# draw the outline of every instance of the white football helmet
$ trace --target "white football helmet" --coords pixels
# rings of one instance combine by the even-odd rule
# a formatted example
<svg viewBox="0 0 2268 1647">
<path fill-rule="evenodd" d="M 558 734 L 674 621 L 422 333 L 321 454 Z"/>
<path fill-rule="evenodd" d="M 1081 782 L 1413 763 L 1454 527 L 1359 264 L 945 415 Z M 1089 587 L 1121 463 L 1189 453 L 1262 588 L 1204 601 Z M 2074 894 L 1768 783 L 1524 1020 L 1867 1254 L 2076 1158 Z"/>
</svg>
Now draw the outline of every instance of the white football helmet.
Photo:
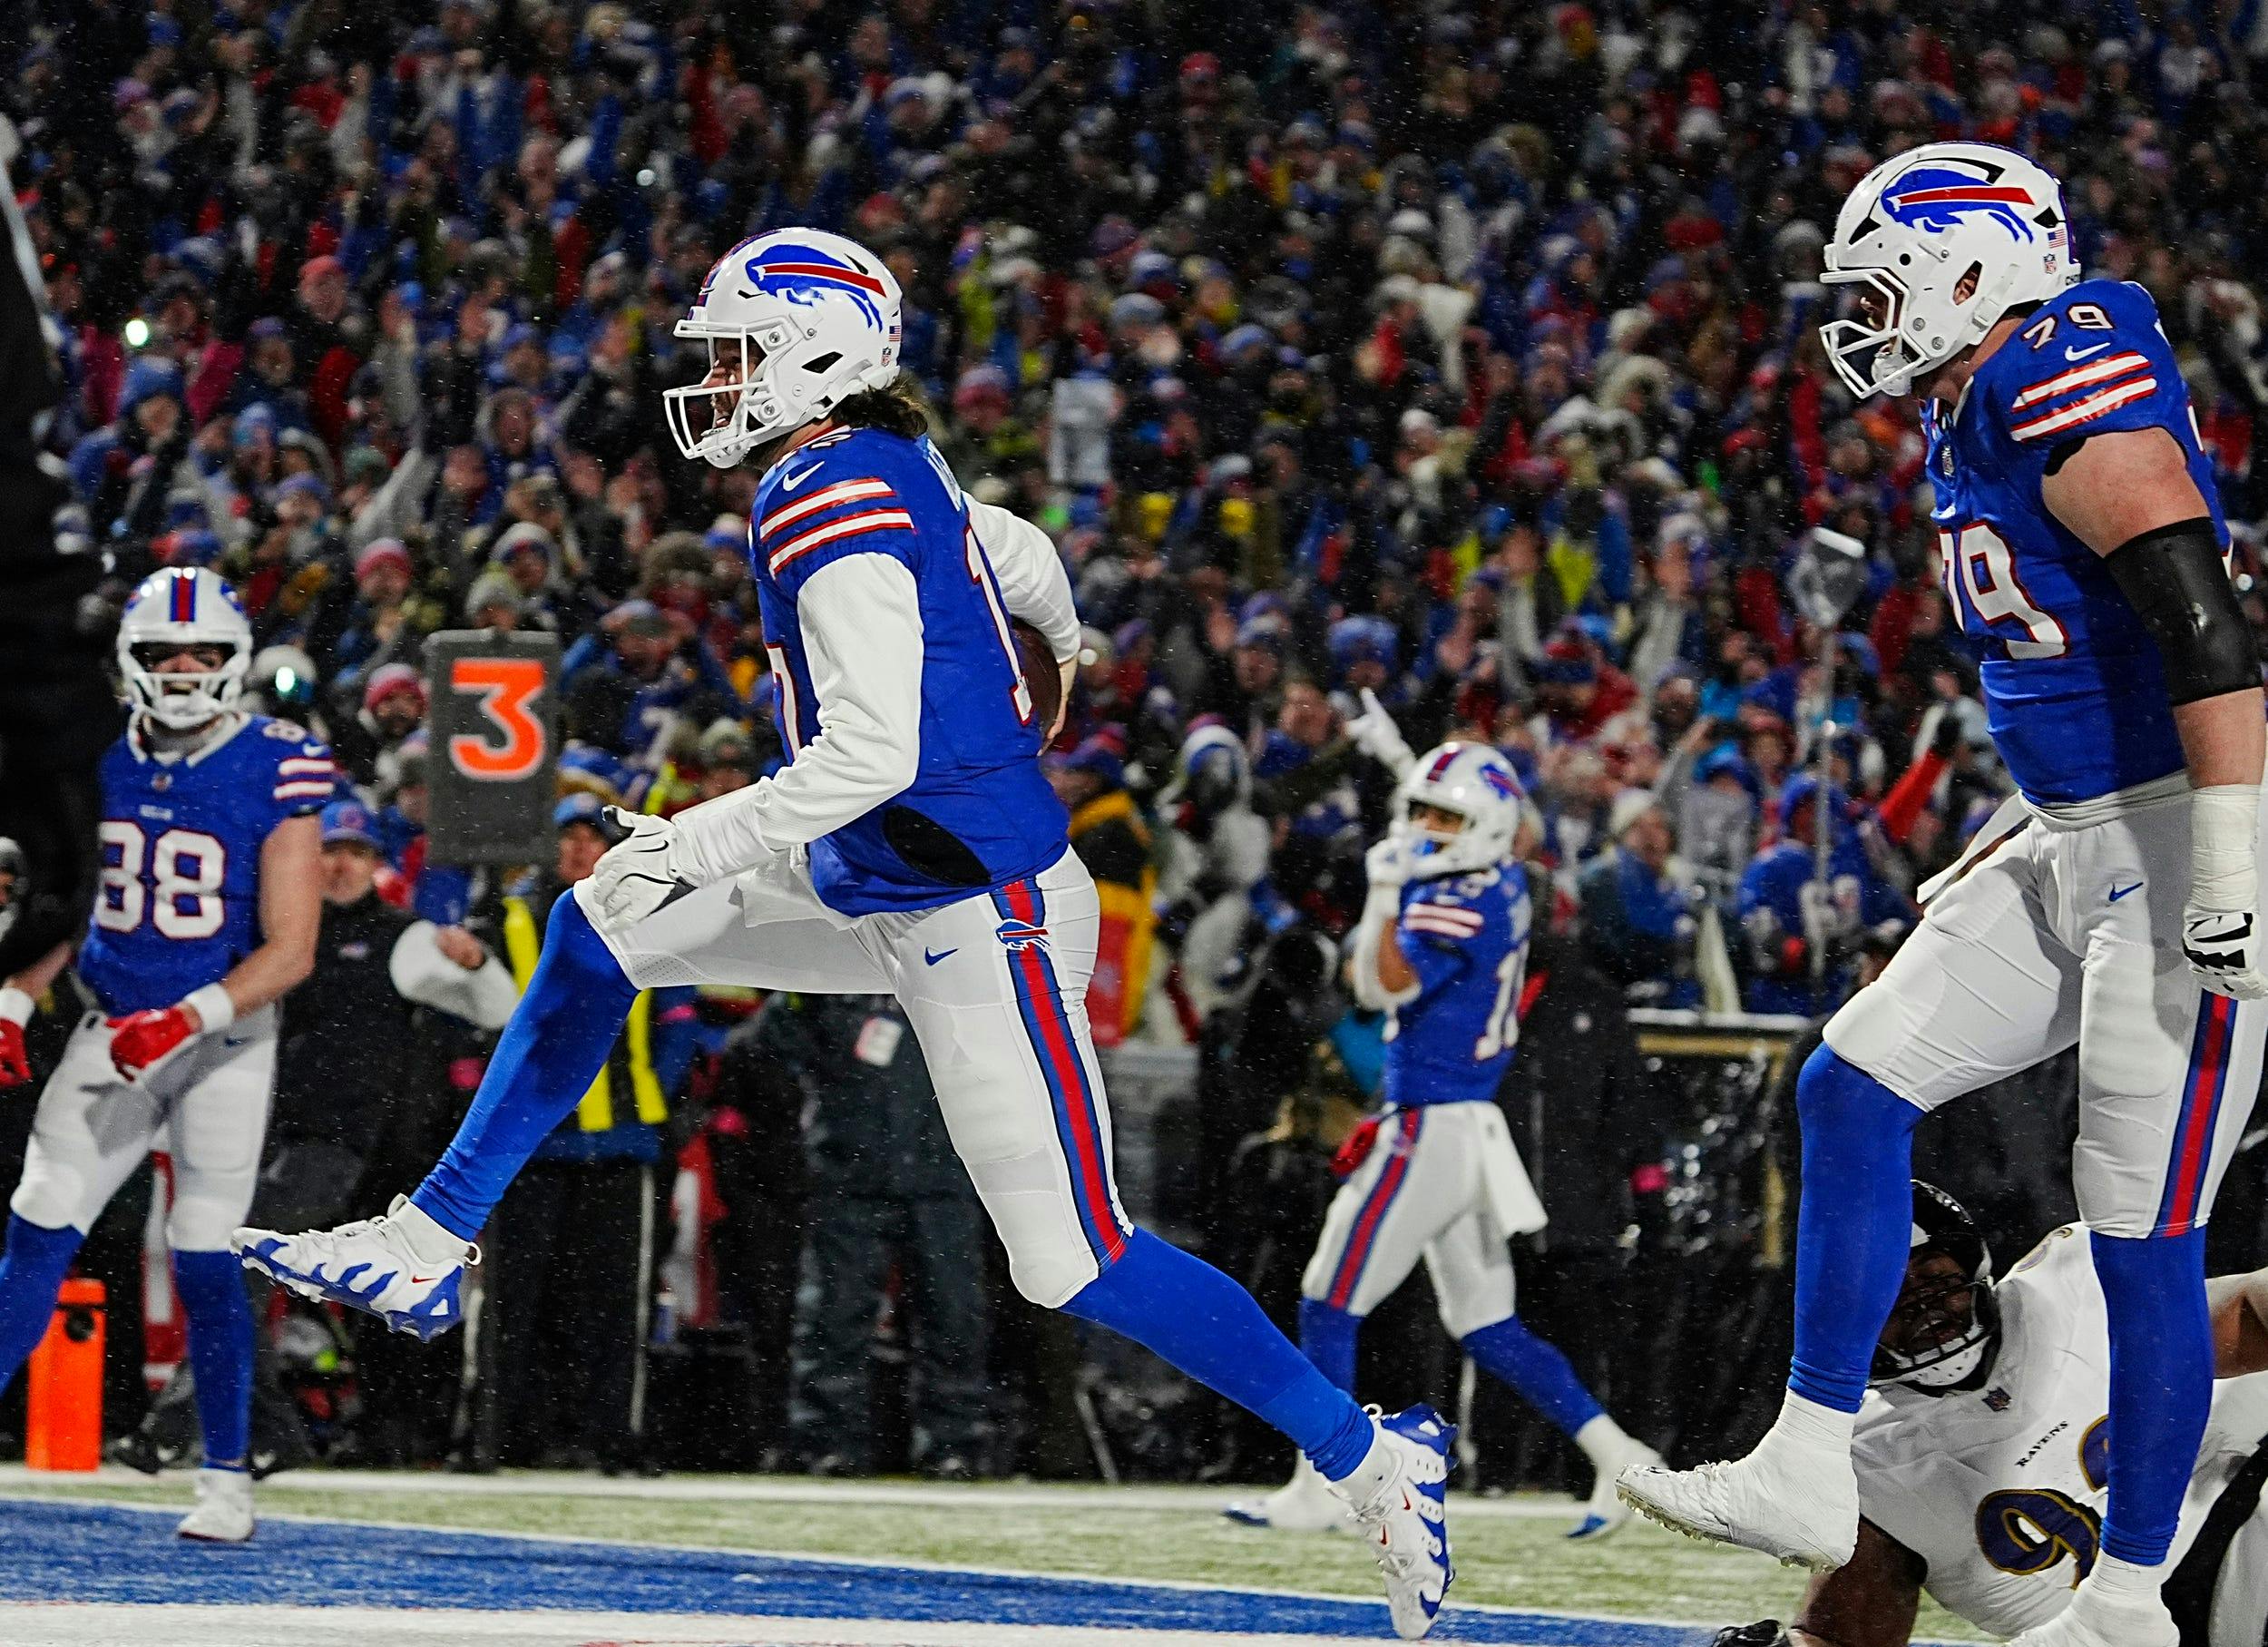
<svg viewBox="0 0 2268 1647">
<path fill-rule="evenodd" d="M 699 384 L 664 391 L 666 420 L 681 453 L 725 469 L 736 466 L 752 448 L 818 419 L 853 393 L 886 387 L 897 376 L 902 331 L 901 288 L 881 260 L 843 236 L 790 229 L 744 240 L 716 263 L 674 336 L 708 342 L 712 372 L 729 345 L 743 364 L 738 380 L 719 386 Z"/>
<path fill-rule="evenodd" d="M 1510 762 L 1495 750 L 1483 744 L 1451 741 L 1421 755 L 1396 788 L 1394 805 L 1396 825 L 1413 844 L 1413 862 L 1416 879 L 1469 873 L 1499 866 L 1512 858 L 1522 813 L 1523 791 Z M 1412 809 L 1419 803 L 1457 814 L 1465 821 L 1454 833 L 1428 828 L 1412 818 Z"/>
<path fill-rule="evenodd" d="M 1950 142 L 1926 144 L 1882 162 L 1857 185 L 1844 202 L 1823 255 L 1825 283 L 1862 287 L 1884 305 L 1877 323 L 1859 314 L 1823 324 L 1819 332 L 1838 375 L 1862 399 L 1875 393 L 1907 394 L 1916 377 L 1978 342 L 2013 306 L 2052 298 L 2079 280 L 2059 184 L 2052 175 L 2013 150 L 1980 142 Z M 1955 295 L 1973 271 L 1973 288 L 1964 299 Z"/>
<path fill-rule="evenodd" d="M 250 668 L 253 637 L 250 624 L 232 590 L 217 574 L 204 567 L 172 567 L 155 573 L 136 588 L 123 610 L 116 642 L 116 660 L 134 711 L 164 727 L 187 730 L 210 722 L 235 707 Z M 157 672 L 150 667 L 164 652 L 185 645 L 209 645 L 226 648 L 227 659 L 216 671 Z"/>
</svg>

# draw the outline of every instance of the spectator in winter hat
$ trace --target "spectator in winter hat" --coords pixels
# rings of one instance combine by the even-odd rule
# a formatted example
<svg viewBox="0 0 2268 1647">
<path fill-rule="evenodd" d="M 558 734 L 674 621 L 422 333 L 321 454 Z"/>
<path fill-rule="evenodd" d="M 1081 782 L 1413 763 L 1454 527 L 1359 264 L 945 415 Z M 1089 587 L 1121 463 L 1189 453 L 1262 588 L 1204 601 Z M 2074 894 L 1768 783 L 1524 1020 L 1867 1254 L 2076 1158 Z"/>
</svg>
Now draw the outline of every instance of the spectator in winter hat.
<svg viewBox="0 0 2268 1647">
<path fill-rule="evenodd" d="M 425 682 L 415 669 L 405 663 L 392 663 L 373 672 L 362 692 L 362 709 L 389 740 L 397 740 L 415 729 L 424 717 L 427 701 Z"/>
<path fill-rule="evenodd" d="M 414 564 L 408 550 L 399 540 L 381 537 L 362 547 L 354 559 L 355 595 L 333 651 L 341 684 L 351 690 L 354 681 L 389 662 L 414 662 L 421 638 L 407 623 L 405 608 L 414 575 Z"/>
<path fill-rule="evenodd" d="M 406 662 L 390 662 L 372 671 L 361 687 L 359 704 L 331 717 L 333 741 L 337 757 L 359 786 L 382 789 L 390 788 L 396 777 L 396 753 L 406 740 L 421 733 L 427 703 L 425 682 L 416 670 Z"/>
<path fill-rule="evenodd" d="M 508 574 L 494 568 L 476 578 L 467 593 L 464 606 L 466 622 L 471 627 L 509 630 L 518 627 L 523 605 L 519 587 Z"/>
<path fill-rule="evenodd" d="M 491 552 L 492 564 L 511 578 L 524 600 L 534 596 L 552 580 L 557 546 L 550 533 L 533 523 L 519 522 L 499 534 Z"/>
<path fill-rule="evenodd" d="M 755 743 L 742 722 L 720 719 L 709 726 L 699 738 L 696 758 L 700 774 L 692 799 L 696 803 L 748 786 L 760 771 Z"/>
</svg>

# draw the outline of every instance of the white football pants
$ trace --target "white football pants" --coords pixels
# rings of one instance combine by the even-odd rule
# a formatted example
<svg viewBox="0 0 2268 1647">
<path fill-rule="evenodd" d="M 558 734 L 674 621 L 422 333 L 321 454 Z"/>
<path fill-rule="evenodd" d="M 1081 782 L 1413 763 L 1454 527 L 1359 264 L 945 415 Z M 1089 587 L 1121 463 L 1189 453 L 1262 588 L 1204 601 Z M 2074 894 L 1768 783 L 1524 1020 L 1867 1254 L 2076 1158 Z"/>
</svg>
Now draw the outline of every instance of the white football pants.
<svg viewBox="0 0 2268 1647">
<path fill-rule="evenodd" d="M 1457 1339 L 1514 1314 L 1514 1275 L 1507 1240 L 1544 1227 L 1545 1215 L 1520 1163 L 1501 1111 L 1491 1102 L 1460 1102 L 1390 1110 L 1379 1120 L 1374 1146 L 1334 1196 L 1301 1286 L 1305 1298 L 1364 1318 L 1397 1289 L 1422 1258 L 1430 1271 L 1442 1323 Z"/>
<path fill-rule="evenodd" d="M 2268 1002 L 2241 1003 L 2203 992 L 2181 953 L 2181 919 L 2189 882 L 2189 799 L 2182 792 L 2117 818 L 2076 828 L 2035 815 L 2010 832 L 1999 818 L 1976 838 L 1974 863 L 1929 902 L 1924 918 L 1877 982 L 1859 991 L 1829 1022 L 1825 1040 L 1843 1058 L 1925 1112 L 2077 1044 L 2079 1055 L 2079 1132 L 2073 1167 L 2078 1210 L 2088 1228 L 2119 1238 L 2178 1235 L 2204 1224 L 2259 1090 Z"/>
<path fill-rule="evenodd" d="M 277 1011 L 272 1005 L 191 1042 L 142 1083 L 128 1083 L 118 1075 L 109 1057 L 111 1032 L 101 1015 L 90 1014 L 78 1026 L 40 1100 L 21 1181 L 10 1203 L 13 1211 L 42 1228 L 89 1230 L 108 1201 L 153 1147 L 165 1149 L 173 1162 L 174 1197 L 168 1221 L 168 1244 L 178 1251 L 221 1251 L 249 1211 L 257 1181 L 271 1097 L 277 1046 Z"/>
<path fill-rule="evenodd" d="M 921 1044 L 949 1133 L 1010 1255 L 1012 1278 L 1026 1298 L 1052 1308 L 1070 1300 L 1121 1252 L 1129 1230 L 1112 1180 L 1110 1122 L 1084 1004 L 1100 929 L 1098 896 L 1085 867 L 1069 850 L 1039 876 L 930 910 L 844 917 L 819 902 L 800 851 L 682 897 L 606 943 L 639 987 L 715 984 L 813 994 L 894 994 Z"/>
</svg>

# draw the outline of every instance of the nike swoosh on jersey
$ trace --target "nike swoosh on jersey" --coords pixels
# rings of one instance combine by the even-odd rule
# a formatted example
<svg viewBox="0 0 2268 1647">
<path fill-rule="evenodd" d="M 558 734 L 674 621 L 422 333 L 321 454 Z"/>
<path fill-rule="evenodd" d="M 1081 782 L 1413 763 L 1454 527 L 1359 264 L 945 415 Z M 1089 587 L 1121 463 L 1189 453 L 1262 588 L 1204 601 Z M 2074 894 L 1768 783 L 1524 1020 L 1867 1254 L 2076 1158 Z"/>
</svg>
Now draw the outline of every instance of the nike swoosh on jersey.
<svg viewBox="0 0 2268 1647">
<path fill-rule="evenodd" d="M 2067 361 L 2075 362 L 2084 360 L 2112 347 L 2112 342 L 2107 341 L 2083 349 L 2068 347 L 2064 352 Z"/>
<path fill-rule="evenodd" d="M 2114 885 L 2108 895 L 2108 901 L 2116 902 L 2140 888 L 2144 883 L 2137 882 L 2121 888 Z"/>
<path fill-rule="evenodd" d="M 924 947 L 924 960 L 926 965 L 934 966 L 956 953 L 958 946 L 941 952 L 933 952 Z"/>
<path fill-rule="evenodd" d="M 820 466 L 815 465 L 791 477 L 783 475 L 779 483 L 779 490 L 784 493 L 791 492 L 817 472 Z"/>
</svg>

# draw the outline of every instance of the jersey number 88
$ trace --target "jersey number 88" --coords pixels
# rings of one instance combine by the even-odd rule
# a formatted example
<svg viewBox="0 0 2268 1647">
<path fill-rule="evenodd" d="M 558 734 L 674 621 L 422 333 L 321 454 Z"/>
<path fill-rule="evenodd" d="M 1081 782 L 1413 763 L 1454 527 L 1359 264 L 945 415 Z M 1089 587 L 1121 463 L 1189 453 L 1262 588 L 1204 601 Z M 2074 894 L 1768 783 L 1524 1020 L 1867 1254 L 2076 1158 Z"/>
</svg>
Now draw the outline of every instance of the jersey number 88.
<svg viewBox="0 0 2268 1647">
<path fill-rule="evenodd" d="M 226 850 L 222 842 L 210 834 L 184 828 L 168 828 L 150 843 L 142 828 L 128 820 L 104 819 L 98 831 L 104 863 L 93 920 L 103 930 L 125 934 L 139 926 L 147 912 L 156 931 L 169 939 L 192 940 L 210 937 L 222 927 L 225 913 L 220 891 L 225 881 Z M 152 884 L 146 888 L 142 877 L 146 851 Z M 145 911 L 146 902 L 152 892 L 156 907 Z"/>
</svg>

